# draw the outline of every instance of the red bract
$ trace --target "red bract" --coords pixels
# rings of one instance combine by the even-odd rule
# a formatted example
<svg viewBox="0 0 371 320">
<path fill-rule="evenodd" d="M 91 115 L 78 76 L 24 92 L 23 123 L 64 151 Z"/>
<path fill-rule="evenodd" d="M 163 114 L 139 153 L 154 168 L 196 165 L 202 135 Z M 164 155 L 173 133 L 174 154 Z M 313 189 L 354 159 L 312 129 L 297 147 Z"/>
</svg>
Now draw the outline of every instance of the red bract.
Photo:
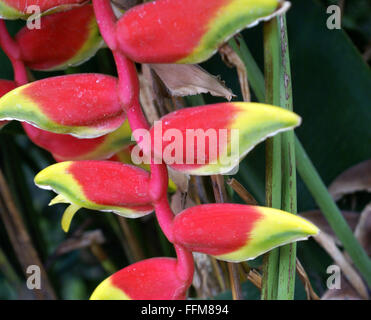
<svg viewBox="0 0 371 320">
<path fill-rule="evenodd" d="M 29 138 L 37 145 L 52 153 L 54 158 L 58 161 L 81 160 L 100 160 L 108 158 L 126 146 L 132 143 L 131 138 L 131 131 L 127 121 L 119 128 L 108 134 L 97 138 L 87 139 L 82 139 L 74 137 L 70 135 L 62 134 L 58 134 L 42 130 L 27 123 L 23 123 L 23 127 Z"/>
<path fill-rule="evenodd" d="M 155 158 L 160 161 L 164 158 L 166 164 L 177 170 L 194 175 L 206 175 L 226 173 L 238 165 L 240 159 L 257 144 L 261 142 L 268 137 L 282 131 L 288 130 L 300 124 L 301 118 L 294 113 L 274 106 L 254 103 L 234 102 L 232 103 L 224 103 L 188 108 L 170 113 L 161 118 L 161 122 L 155 125 L 151 130 L 151 150 Z M 145 153 L 149 155 L 148 145 L 143 138 L 143 143 L 139 142 Z"/>
<path fill-rule="evenodd" d="M 111 211 L 123 216 L 131 218 L 137 218 L 143 216 L 152 212 L 153 210 L 149 193 L 149 181 L 150 177 L 148 172 L 142 169 L 132 166 L 110 161 L 77 161 L 75 162 L 63 162 L 50 166 L 39 173 L 35 178 L 36 185 L 44 189 L 51 189 L 58 193 L 57 197 L 51 201 L 50 205 L 61 203 L 68 203 L 72 204 L 66 210 L 62 220 L 62 228 L 67 232 L 74 214 L 82 207 L 95 210 L 106 211 Z"/>
<path fill-rule="evenodd" d="M 95 54 L 97 50 L 101 47 L 102 42 L 96 22 L 93 8 L 90 4 L 65 12 L 58 13 L 41 18 L 40 25 L 41 29 L 30 29 L 26 26 L 18 32 L 15 38 L 19 45 L 21 52 L 22 59 L 27 66 L 33 69 L 44 70 L 53 70 L 66 68 L 72 65 L 77 65 L 85 61 Z"/>
<path fill-rule="evenodd" d="M 8 92 L 16 88 L 17 86 L 15 82 L 14 81 L 6 80 L 0 80 L 0 97 L 7 93 Z"/>
<path fill-rule="evenodd" d="M 82 188 L 85 195 L 89 200 L 103 205 L 118 206 L 127 205 L 134 206 L 146 205 L 151 202 L 148 193 L 148 188 L 149 174 L 145 171 L 136 167 L 107 161 L 103 162 L 95 161 L 79 161 L 74 163 L 69 167 L 68 171 L 78 182 Z M 125 188 L 121 187 L 125 184 Z"/>
<path fill-rule="evenodd" d="M 232 261 L 238 262 L 254 258 L 259 255 L 275 247 L 291 242 L 305 239 L 318 233 L 319 229 L 309 222 L 295 215 L 280 210 L 264 207 L 233 204 L 209 204 L 192 207 L 185 210 L 175 217 L 173 227 L 174 239 L 175 243 L 185 246 L 188 250 L 200 252 L 212 255 L 221 260 Z"/>
<path fill-rule="evenodd" d="M 0 97 L 17 87 L 16 83 L 14 81 L 4 80 L 0 80 Z M 0 121 L 0 128 L 4 126 L 4 125 L 8 123 L 8 121 Z"/>
<path fill-rule="evenodd" d="M 87 138 L 91 138 L 101 136 L 117 129 L 124 121 L 126 117 L 119 100 L 117 92 L 117 79 L 113 77 L 99 74 L 75 74 L 77 75 L 60 76 L 37 81 L 27 85 L 18 88 L 3 96 L 0 100 L 0 119 L 7 120 L 18 120 L 28 122 L 40 128 L 51 132 L 60 133 L 67 133 L 78 137 Z"/>
<path fill-rule="evenodd" d="M 133 162 L 131 154 L 133 149 L 136 145 L 131 145 L 125 148 L 124 148 L 107 160 L 120 162 L 126 164 L 136 165 L 134 162 Z M 168 185 L 168 191 L 172 193 L 176 191 L 177 187 L 175 183 L 169 178 Z M 150 171 L 150 164 L 141 163 L 137 164 L 137 166 L 147 171 Z M 142 153 L 139 155 L 142 156 Z"/>
<path fill-rule="evenodd" d="M 199 0 L 158 0 L 134 7 L 122 16 L 117 25 L 116 33 L 119 46 L 123 53 L 135 61 L 143 63 L 198 63 L 207 59 L 214 53 L 221 44 L 238 31 L 257 20 L 274 12 L 278 5 L 278 0 L 261 0 L 257 1 L 235 0 L 215 0 L 211 1 Z"/>
<path fill-rule="evenodd" d="M 66 10 L 74 6 L 87 2 L 87 0 L 0 0 L 0 17 L 7 19 L 13 19 L 24 18 L 35 12 L 27 12 L 27 9 L 31 6 L 38 6 L 41 13 L 55 12 L 57 11 Z"/>
<path fill-rule="evenodd" d="M 90 299 L 93 300 L 127 300 L 131 299 L 138 300 L 185 300 L 187 289 L 190 284 L 181 280 L 177 275 L 176 269 L 178 260 L 169 258 L 153 258 L 136 263 L 117 272 L 102 282 L 94 291 Z"/>
</svg>

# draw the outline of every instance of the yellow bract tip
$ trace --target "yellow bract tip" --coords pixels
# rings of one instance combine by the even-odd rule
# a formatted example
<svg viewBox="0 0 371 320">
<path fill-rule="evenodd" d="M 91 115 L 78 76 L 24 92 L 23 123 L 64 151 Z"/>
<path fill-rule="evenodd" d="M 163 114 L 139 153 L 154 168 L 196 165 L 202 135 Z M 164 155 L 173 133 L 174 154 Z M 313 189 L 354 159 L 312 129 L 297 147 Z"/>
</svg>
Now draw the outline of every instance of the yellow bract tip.
<svg viewBox="0 0 371 320">
<path fill-rule="evenodd" d="M 67 233 L 69 230 L 71 222 L 75 214 L 81 207 L 77 205 L 73 204 L 69 205 L 71 206 L 68 206 L 63 215 L 61 223 L 62 227 L 63 230 Z"/>
<path fill-rule="evenodd" d="M 62 195 L 60 194 L 58 195 L 50 201 L 48 205 L 50 206 L 61 203 L 71 203 Z"/>
<path fill-rule="evenodd" d="M 113 285 L 110 278 L 108 278 L 101 282 L 91 295 L 90 300 L 131 300 L 130 297 L 121 290 Z"/>
</svg>

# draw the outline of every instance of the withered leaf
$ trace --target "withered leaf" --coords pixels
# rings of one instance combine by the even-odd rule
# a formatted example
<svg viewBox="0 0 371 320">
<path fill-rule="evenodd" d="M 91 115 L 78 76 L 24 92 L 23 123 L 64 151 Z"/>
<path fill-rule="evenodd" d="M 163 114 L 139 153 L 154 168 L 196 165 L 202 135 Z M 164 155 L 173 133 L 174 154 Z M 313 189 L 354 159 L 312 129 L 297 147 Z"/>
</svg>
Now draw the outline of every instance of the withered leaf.
<svg viewBox="0 0 371 320">
<path fill-rule="evenodd" d="M 349 283 L 344 276 L 341 279 L 341 288 L 339 289 L 329 289 L 322 295 L 321 300 L 362 300 L 362 297 L 357 292 Z"/>
<path fill-rule="evenodd" d="M 370 257 L 371 253 L 371 203 L 369 203 L 362 212 L 360 216 L 358 224 L 355 231 L 355 235 L 356 237 L 364 248 L 366 252 Z"/>
<path fill-rule="evenodd" d="M 151 64 L 150 66 L 160 78 L 168 89 L 171 95 L 176 96 L 182 96 L 195 95 L 203 93 L 209 93 L 215 96 L 219 96 L 224 97 L 230 101 L 234 95 L 233 94 L 230 89 L 226 88 L 223 82 L 217 77 L 210 74 L 199 66 L 195 65 L 169 64 Z"/>
<path fill-rule="evenodd" d="M 335 234 L 324 216 L 320 210 L 313 210 L 311 211 L 301 212 L 299 215 L 306 219 L 310 221 L 318 227 L 324 232 L 330 236 L 339 244 L 339 242 Z M 343 216 L 347 222 L 353 232 L 356 228 L 360 214 L 356 212 L 350 211 L 341 211 Z"/>
<path fill-rule="evenodd" d="M 371 192 L 371 160 L 366 160 L 348 169 L 338 176 L 332 183 L 329 188 L 329 192 L 335 200 L 339 200 L 342 196 L 360 191 L 364 191 Z"/>
<path fill-rule="evenodd" d="M 367 289 L 362 279 L 354 268 L 344 255 L 336 245 L 334 241 L 329 235 L 324 232 L 320 232 L 314 239 L 322 246 L 333 259 L 336 264 L 341 268 L 343 274 L 347 279 L 352 286 L 358 293 L 363 299 L 368 299 L 368 294 Z"/>
</svg>

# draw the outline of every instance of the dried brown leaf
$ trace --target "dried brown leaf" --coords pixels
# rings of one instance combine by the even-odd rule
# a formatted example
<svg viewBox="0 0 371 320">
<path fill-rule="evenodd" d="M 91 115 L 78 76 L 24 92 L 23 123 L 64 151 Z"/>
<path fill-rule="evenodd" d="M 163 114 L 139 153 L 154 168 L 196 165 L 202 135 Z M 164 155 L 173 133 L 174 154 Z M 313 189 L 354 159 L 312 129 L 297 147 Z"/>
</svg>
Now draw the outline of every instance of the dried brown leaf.
<svg viewBox="0 0 371 320">
<path fill-rule="evenodd" d="M 176 185 L 178 190 L 184 193 L 185 193 L 188 191 L 189 179 L 189 175 L 184 174 L 180 172 L 174 170 L 169 167 L 168 166 L 168 171 L 169 177 L 175 184 Z"/>
<path fill-rule="evenodd" d="M 111 0 L 111 3 L 119 8 L 123 10 L 127 10 L 136 5 L 140 4 L 143 1 L 139 0 Z"/>
<path fill-rule="evenodd" d="M 224 97 L 230 101 L 233 96 L 233 94 L 230 89 L 226 88 L 223 82 L 217 77 L 210 74 L 199 66 L 195 65 L 167 64 L 152 64 L 150 66 L 156 73 L 165 85 L 172 96 L 182 96 L 195 95 L 203 93 L 209 93 L 215 96 L 219 96 Z"/>
<path fill-rule="evenodd" d="M 94 243 L 101 244 L 105 242 L 105 239 L 101 230 L 94 230 L 92 231 L 88 231 L 83 233 L 82 236 L 69 238 L 59 245 L 56 251 L 56 255 L 61 255 L 72 251 L 84 248 L 89 247 Z"/>
<path fill-rule="evenodd" d="M 156 108 L 155 103 L 155 97 L 152 85 L 152 81 L 151 70 L 148 65 L 142 65 L 142 72 L 139 76 L 140 88 L 140 102 L 144 113 L 150 125 L 155 121 L 159 119 L 159 115 Z"/>
<path fill-rule="evenodd" d="M 245 189 L 243 185 L 239 183 L 236 179 L 232 178 L 227 181 L 227 183 L 246 203 L 246 204 L 253 205 L 258 205 L 258 204 L 254 197 Z"/>
<path fill-rule="evenodd" d="M 364 191 L 371 192 L 371 160 L 367 160 L 348 169 L 338 176 L 332 183 L 329 188 L 329 192 L 335 200 L 339 200 L 342 196 L 360 191 Z"/>
<path fill-rule="evenodd" d="M 339 250 L 331 236 L 330 236 L 324 232 L 320 232 L 314 239 L 322 246 L 333 259 L 337 265 L 341 268 L 343 274 L 349 282 L 362 298 L 368 299 L 368 294 L 367 289 L 360 276 L 355 270 L 351 264 L 345 257 L 343 253 Z"/>
<path fill-rule="evenodd" d="M 319 210 L 315 210 L 311 211 L 301 212 L 299 215 L 304 218 L 310 221 L 318 227 L 324 232 L 333 238 L 336 242 L 336 243 L 340 244 L 340 243 L 332 229 L 328 223 L 322 212 Z M 354 231 L 357 225 L 359 217 L 360 217 L 359 213 L 351 211 L 341 211 L 343 216 L 347 222 L 352 231 Z"/>
<path fill-rule="evenodd" d="M 227 44 L 225 45 L 219 49 L 219 53 L 221 54 L 223 60 L 228 66 L 236 68 L 243 97 L 244 101 L 249 102 L 251 101 L 251 97 L 248 80 L 248 74 L 245 65 L 241 59 L 233 49 Z"/>
<path fill-rule="evenodd" d="M 219 285 L 218 280 L 216 276 L 213 271 L 212 257 L 205 254 L 199 253 L 194 252 L 193 255 L 195 263 L 195 272 L 192 284 L 195 288 L 197 293 L 197 297 L 203 299 L 215 296 L 221 292 L 221 289 Z"/>
<path fill-rule="evenodd" d="M 187 208 L 193 207 L 196 205 L 193 200 L 189 197 L 187 193 L 184 193 L 179 190 L 177 190 L 175 194 L 171 197 L 171 207 L 172 211 L 176 214 L 180 213 L 182 211 Z"/>
<path fill-rule="evenodd" d="M 344 276 L 341 279 L 341 288 L 339 289 L 329 289 L 322 295 L 321 300 L 362 300 L 362 298 L 357 292 L 349 283 Z"/>
<path fill-rule="evenodd" d="M 248 272 L 248 277 L 247 277 L 250 282 L 252 282 L 252 284 L 260 290 L 261 290 L 262 286 L 262 277 L 260 273 L 256 270 L 255 269 L 251 269 L 249 273 Z"/>
<path fill-rule="evenodd" d="M 355 235 L 356 237 L 364 248 L 367 254 L 371 256 L 371 203 L 369 203 L 362 212 L 360 216 L 359 221 L 355 230 Z"/>
<path fill-rule="evenodd" d="M 307 299 L 310 300 L 320 300 L 320 299 L 316 293 L 315 293 L 311 284 L 308 276 L 304 268 L 298 259 L 296 261 L 296 270 L 303 284 L 307 295 Z"/>
</svg>

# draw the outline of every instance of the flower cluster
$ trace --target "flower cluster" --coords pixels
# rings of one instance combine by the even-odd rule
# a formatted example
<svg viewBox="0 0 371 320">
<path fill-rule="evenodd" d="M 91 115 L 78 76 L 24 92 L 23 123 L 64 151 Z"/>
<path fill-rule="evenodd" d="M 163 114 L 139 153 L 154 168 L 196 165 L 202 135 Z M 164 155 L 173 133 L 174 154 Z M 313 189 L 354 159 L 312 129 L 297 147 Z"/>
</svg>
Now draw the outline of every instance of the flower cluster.
<svg viewBox="0 0 371 320">
<path fill-rule="evenodd" d="M 0 45 L 13 64 L 15 81 L 0 81 L 0 121 L 22 120 L 24 131 L 34 143 L 51 152 L 58 163 L 43 170 L 35 177 L 35 182 L 40 188 L 51 189 L 58 194 L 50 203 L 69 203 L 62 219 L 62 227 L 67 233 L 74 215 L 81 207 L 104 212 L 110 211 L 129 218 L 137 218 L 154 212 L 165 235 L 175 248 L 178 258 L 154 258 L 135 263 L 114 274 L 102 282 L 92 294 L 91 299 L 185 299 L 193 277 L 193 252 L 205 253 L 221 260 L 237 262 L 251 259 L 277 246 L 306 238 L 317 233 L 318 229 L 308 221 L 287 212 L 265 207 L 231 204 L 216 204 L 200 205 L 186 209 L 175 217 L 168 203 L 169 182 L 167 165 L 162 161 L 166 148 L 180 146 L 171 142 L 166 134 L 172 130 L 185 139 L 188 130 L 225 130 L 226 139 L 216 138 L 216 145 L 199 150 L 197 143 L 191 150 L 182 144 L 183 156 L 170 166 L 175 170 L 194 175 L 211 175 L 229 172 L 247 152 L 266 138 L 299 125 L 301 120 L 296 114 L 278 107 L 257 103 L 233 102 L 187 108 L 170 113 L 161 119 L 161 133 L 156 135 L 156 126 L 150 128 L 141 108 L 139 100 L 139 84 L 135 63 L 168 63 L 195 64 L 210 58 L 224 42 L 245 27 L 269 18 L 280 6 L 279 0 L 159 0 L 136 6 L 122 13 L 118 22 L 109 0 L 83 1 L 79 0 L 29 1 L 0 0 L 0 16 L 6 19 L 27 18 L 29 5 L 38 5 L 42 13 L 40 29 L 21 29 L 13 40 L 8 34 L 4 22 L 0 20 Z M 26 68 L 46 71 L 63 69 L 83 62 L 95 54 L 105 43 L 112 52 L 116 63 L 118 78 L 101 74 L 75 74 L 49 78 L 28 83 Z M 135 138 L 140 151 L 148 157 L 150 165 L 144 169 L 130 164 L 131 136 Z M 237 163 L 230 163 L 224 159 L 235 146 L 238 153 Z M 147 144 L 137 130 L 146 130 L 152 139 Z M 237 146 L 232 137 L 234 132 L 238 135 Z"/>
</svg>

